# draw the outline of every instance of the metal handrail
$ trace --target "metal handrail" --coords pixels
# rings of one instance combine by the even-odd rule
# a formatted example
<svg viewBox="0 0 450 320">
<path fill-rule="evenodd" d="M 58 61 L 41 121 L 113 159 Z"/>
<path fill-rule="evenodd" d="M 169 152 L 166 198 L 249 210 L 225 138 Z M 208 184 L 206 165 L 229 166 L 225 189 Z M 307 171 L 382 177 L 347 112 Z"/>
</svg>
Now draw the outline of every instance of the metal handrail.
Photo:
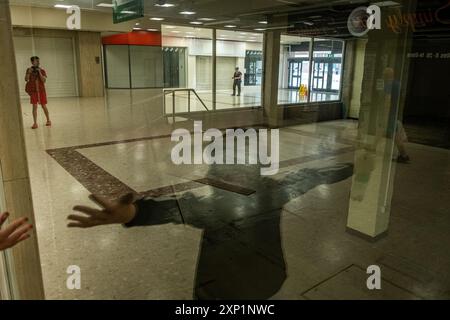
<svg viewBox="0 0 450 320">
<path fill-rule="evenodd" d="M 192 112 L 191 111 L 191 92 L 194 94 L 201 103 L 206 110 L 206 111 L 210 111 L 202 99 L 200 98 L 195 89 L 187 88 L 180 88 L 178 89 L 172 89 L 164 90 L 164 113 L 166 113 L 166 98 L 167 94 L 172 94 L 172 115 L 175 116 L 175 107 L 176 103 L 175 94 L 177 92 L 187 92 L 188 94 L 188 113 Z"/>
</svg>

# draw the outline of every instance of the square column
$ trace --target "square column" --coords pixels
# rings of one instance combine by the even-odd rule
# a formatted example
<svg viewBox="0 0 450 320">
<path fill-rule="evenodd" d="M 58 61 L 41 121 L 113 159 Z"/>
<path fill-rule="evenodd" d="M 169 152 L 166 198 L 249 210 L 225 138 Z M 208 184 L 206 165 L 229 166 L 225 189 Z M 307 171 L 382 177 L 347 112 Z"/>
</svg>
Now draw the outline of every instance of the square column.
<svg viewBox="0 0 450 320">
<path fill-rule="evenodd" d="M 0 73 L 4 76 L 0 77 L 0 163 L 2 175 L 2 183 L 6 208 L 11 214 L 9 221 L 22 217 L 28 217 L 30 223 L 35 224 L 24 138 L 21 107 L 16 66 L 15 53 L 13 45 L 12 30 L 9 4 L 9 0 L 0 0 L 0 42 L 2 46 L 0 53 L 0 58 L 3 62 L 0 67 Z M 37 237 L 34 229 L 31 238 L 14 247 L 12 251 L 12 271 L 14 288 L 17 294 L 16 299 L 44 299 L 44 293 Z"/>
<path fill-rule="evenodd" d="M 362 81 L 361 104 L 359 119 L 358 140 L 356 146 L 354 172 L 349 208 L 347 230 L 370 240 L 375 240 L 387 233 L 390 218 L 391 204 L 396 165 L 395 159 L 398 154 L 395 138 L 402 126 L 399 116 L 404 106 L 408 75 L 408 62 L 407 55 L 411 48 L 412 30 L 407 26 L 398 33 L 392 32 L 387 26 L 386 20 L 390 15 L 415 12 L 416 1 L 402 1 L 400 6 L 395 8 L 381 7 L 381 30 L 372 30 L 368 32 L 364 63 L 364 73 Z"/>
<path fill-rule="evenodd" d="M 278 86 L 279 76 L 280 54 L 280 47 L 281 31 L 269 31 L 265 33 L 264 40 L 264 73 L 263 96 L 263 103 L 264 113 L 269 127 L 274 128 L 278 127 L 279 123 L 278 102 Z"/>
</svg>

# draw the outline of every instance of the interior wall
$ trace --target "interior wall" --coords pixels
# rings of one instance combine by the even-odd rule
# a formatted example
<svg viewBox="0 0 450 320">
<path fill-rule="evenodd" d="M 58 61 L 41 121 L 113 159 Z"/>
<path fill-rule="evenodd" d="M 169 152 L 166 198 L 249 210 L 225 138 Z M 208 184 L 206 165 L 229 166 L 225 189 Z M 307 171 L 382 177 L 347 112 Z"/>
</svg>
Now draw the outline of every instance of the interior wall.
<svg viewBox="0 0 450 320">
<path fill-rule="evenodd" d="M 77 32 L 76 44 L 79 87 L 80 97 L 100 97 L 104 96 L 104 88 L 102 64 L 102 59 L 101 50 L 102 46 L 101 39 L 101 34 L 98 32 Z"/>
<path fill-rule="evenodd" d="M 448 76 L 450 73 L 450 41 L 434 40 L 415 40 L 409 56 L 410 67 L 409 72 L 409 82 L 405 106 L 403 115 L 406 121 L 409 118 L 420 118 L 418 117 L 439 119 L 450 118 L 450 107 L 449 109 L 450 95 Z"/>
<path fill-rule="evenodd" d="M 100 32 L 94 32 L 74 31 L 55 29 L 47 29 L 15 27 L 13 31 L 14 38 L 19 38 L 28 39 L 30 50 L 28 56 L 30 57 L 35 54 L 40 55 L 39 52 L 34 52 L 33 47 L 34 39 L 41 38 L 46 38 L 55 39 L 55 43 L 57 44 L 58 39 L 72 39 L 73 43 L 74 55 L 76 59 L 74 68 L 75 69 L 78 91 L 70 96 L 76 95 L 84 97 L 100 97 L 104 95 L 104 89 L 102 65 L 101 52 L 101 39 Z M 18 76 L 21 87 L 21 93 L 24 98 L 24 93 L 23 72 L 19 72 Z M 44 65 L 52 62 L 43 60 Z M 20 65 L 18 69 L 22 71 L 24 66 Z M 29 63 L 27 58 L 26 64 L 28 67 Z"/>
<path fill-rule="evenodd" d="M 45 8 L 24 6 L 19 6 L 11 5 L 10 8 L 11 12 L 12 24 L 15 27 L 39 28 L 50 29 L 67 29 L 66 21 L 69 16 L 64 9 Z M 115 24 L 113 22 L 112 13 L 106 13 L 95 11 L 89 11 L 83 10 L 81 13 L 81 31 L 114 32 L 130 32 L 134 26 L 135 22 L 131 21 Z"/>
</svg>

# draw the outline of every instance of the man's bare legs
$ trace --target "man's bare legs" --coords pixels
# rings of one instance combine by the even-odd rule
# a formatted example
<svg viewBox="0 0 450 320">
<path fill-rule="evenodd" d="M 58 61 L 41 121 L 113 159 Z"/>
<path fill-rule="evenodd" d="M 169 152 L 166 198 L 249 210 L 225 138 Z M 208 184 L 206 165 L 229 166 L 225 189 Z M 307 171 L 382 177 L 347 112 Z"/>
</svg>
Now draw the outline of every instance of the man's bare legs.
<svg viewBox="0 0 450 320">
<path fill-rule="evenodd" d="M 37 121 L 37 106 L 38 108 L 37 104 L 33 104 L 32 106 L 33 122 L 34 120 L 33 124 L 32 129 L 34 129 L 38 128 Z"/>
<path fill-rule="evenodd" d="M 46 105 L 44 104 L 43 103 L 42 107 L 46 117 L 47 121 L 46 126 L 51 126 L 50 115 L 49 117 L 49 112 Z"/>
<path fill-rule="evenodd" d="M 32 105 L 33 120 L 34 122 L 32 128 L 33 129 L 34 129 L 38 128 L 37 119 L 37 113 L 38 105 L 36 104 L 34 105 Z M 47 106 L 43 104 L 44 105 L 41 105 L 47 120 L 46 126 L 51 126 L 51 123 L 49 113 Z"/>
</svg>

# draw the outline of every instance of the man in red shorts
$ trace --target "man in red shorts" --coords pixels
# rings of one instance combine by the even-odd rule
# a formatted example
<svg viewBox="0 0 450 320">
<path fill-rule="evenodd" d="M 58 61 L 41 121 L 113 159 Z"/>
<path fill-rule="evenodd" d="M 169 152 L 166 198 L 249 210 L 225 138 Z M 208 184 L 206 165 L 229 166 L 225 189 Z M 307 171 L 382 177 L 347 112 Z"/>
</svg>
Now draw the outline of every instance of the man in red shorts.
<svg viewBox="0 0 450 320">
<path fill-rule="evenodd" d="M 37 108 L 38 104 L 41 104 L 45 114 L 47 121 L 45 126 L 51 126 L 51 123 L 47 106 L 47 99 L 45 87 L 45 83 L 47 78 L 47 75 L 44 69 L 40 68 L 40 64 L 39 57 L 35 56 L 31 58 L 32 67 L 28 68 L 26 73 L 25 80 L 27 82 L 26 86 L 26 90 L 30 97 L 30 102 L 33 107 L 33 115 L 34 123 L 32 129 L 38 129 L 37 118 Z"/>
</svg>

